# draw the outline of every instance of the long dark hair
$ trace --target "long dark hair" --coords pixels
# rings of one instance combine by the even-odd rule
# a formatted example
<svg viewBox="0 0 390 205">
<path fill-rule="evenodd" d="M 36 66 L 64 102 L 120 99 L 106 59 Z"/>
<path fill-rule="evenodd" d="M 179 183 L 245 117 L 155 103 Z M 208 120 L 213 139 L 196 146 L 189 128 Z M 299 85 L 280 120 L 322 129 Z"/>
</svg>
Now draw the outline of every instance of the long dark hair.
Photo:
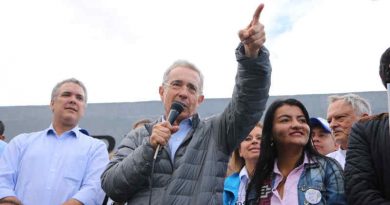
<svg viewBox="0 0 390 205">
<path fill-rule="evenodd" d="M 299 107 L 303 113 L 307 123 L 309 123 L 309 115 L 304 105 L 299 101 L 295 99 L 288 99 L 282 100 L 280 99 L 275 101 L 271 104 L 266 112 L 264 120 L 264 124 L 262 132 L 262 136 L 260 156 L 256 165 L 255 172 L 253 178 L 249 184 L 247 194 L 251 190 L 256 189 L 256 198 L 260 200 L 260 192 L 262 187 L 265 180 L 270 177 L 273 172 L 274 162 L 277 157 L 277 150 L 276 146 L 273 141 L 273 124 L 276 110 L 284 105 L 287 105 Z M 311 142 L 311 130 L 310 130 L 308 143 L 304 146 L 304 150 L 310 160 L 314 156 L 321 156 L 314 148 Z"/>
</svg>

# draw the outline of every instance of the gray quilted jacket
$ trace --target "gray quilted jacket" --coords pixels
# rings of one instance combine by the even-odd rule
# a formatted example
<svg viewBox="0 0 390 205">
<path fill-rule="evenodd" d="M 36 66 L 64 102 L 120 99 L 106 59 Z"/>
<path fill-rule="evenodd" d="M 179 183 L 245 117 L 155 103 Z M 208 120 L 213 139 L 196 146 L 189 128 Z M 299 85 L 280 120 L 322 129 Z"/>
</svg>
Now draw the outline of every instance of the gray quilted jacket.
<svg viewBox="0 0 390 205">
<path fill-rule="evenodd" d="M 148 204 L 150 192 L 148 181 L 152 180 L 152 204 L 170 205 L 175 204 L 180 205 L 195 204 L 222 204 L 222 196 L 224 179 L 228 160 L 231 153 L 248 134 L 254 126 L 260 119 L 265 108 L 270 86 L 271 68 L 268 51 L 264 48 L 261 49 L 257 58 L 249 59 L 244 56 L 243 44 L 240 44 L 236 51 L 236 56 L 238 63 L 238 71 L 236 77 L 236 83 L 231 101 L 221 114 L 201 120 L 195 114 L 192 119 L 192 128 L 175 153 L 174 161 L 171 161 L 169 148 L 163 149 L 156 160 L 153 176 L 151 180 L 151 167 L 153 159 L 154 151 L 149 142 L 149 138 L 153 124 L 131 131 L 121 143 L 116 154 L 113 159 L 108 165 L 102 176 L 102 187 L 109 197 L 117 201 L 126 201 L 130 204 L 139 205 Z"/>
</svg>

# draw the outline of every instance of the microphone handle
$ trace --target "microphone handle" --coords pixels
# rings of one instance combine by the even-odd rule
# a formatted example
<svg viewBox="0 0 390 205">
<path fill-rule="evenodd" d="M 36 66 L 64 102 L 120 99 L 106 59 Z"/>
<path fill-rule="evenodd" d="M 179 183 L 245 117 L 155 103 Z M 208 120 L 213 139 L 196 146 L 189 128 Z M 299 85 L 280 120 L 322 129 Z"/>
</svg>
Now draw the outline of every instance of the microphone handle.
<svg viewBox="0 0 390 205">
<path fill-rule="evenodd" d="M 159 143 L 155 151 L 155 153 L 153 159 L 156 160 L 158 153 L 160 149 L 160 145 Z"/>
</svg>

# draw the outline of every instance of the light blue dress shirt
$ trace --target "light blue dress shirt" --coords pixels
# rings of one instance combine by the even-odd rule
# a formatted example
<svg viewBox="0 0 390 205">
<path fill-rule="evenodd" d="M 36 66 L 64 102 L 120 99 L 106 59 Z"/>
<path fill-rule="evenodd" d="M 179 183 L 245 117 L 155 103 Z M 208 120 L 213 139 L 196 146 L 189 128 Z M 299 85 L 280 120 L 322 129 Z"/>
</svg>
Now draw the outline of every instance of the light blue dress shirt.
<svg viewBox="0 0 390 205">
<path fill-rule="evenodd" d="M 171 137 L 168 142 L 171 153 L 171 158 L 172 162 L 174 161 L 174 157 L 177 150 L 179 146 L 190 130 L 192 126 L 192 122 L 191 118 L 187 118 L 187 119 L 181 121 L 179 125 L 179 130 L 173 134 L 172 133 Z"/>
<path fill-rule="evenodd" d="M 71 198 L 77 199 L 86 205 L 101 205 L 105 195 L 101 187 L 100 177 L 105 168 L 108 163 L 108 154 L 105 143 L 80 132 L 80 127 L 76 127 L 58 137 L 51 125 L 48 129 L 42 131 L 26 134 L 21 134 L 12 139 L 4 153 L 0 158 L 0 198 L 11 196 L 16 196 L 25 205 L 59 205 Z"/>
<path fill-rule="evenodd" d="M 0 155 L 1 157 L 2 153 L 7 145 L 7 143 L 3 142 L 5 141 L 0 140 Z"/>
</svg>

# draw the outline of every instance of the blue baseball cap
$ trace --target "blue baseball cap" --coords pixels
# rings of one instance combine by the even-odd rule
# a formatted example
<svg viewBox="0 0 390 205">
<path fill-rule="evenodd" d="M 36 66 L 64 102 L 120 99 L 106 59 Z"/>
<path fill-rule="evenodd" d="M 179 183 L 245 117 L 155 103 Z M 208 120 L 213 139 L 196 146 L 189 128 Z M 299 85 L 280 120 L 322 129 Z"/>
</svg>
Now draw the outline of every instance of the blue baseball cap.
<svg viewBox="0 0 390 205">
<path fill-rule="evenodd" d="M 320 127 L 328 133 L 331 133 L 331 129 L 328 122 L 324 119 L 320 117 L 315 117 L 317 118 L 310 118 L 310 123 L 311 127 Z"/>
</svg>

